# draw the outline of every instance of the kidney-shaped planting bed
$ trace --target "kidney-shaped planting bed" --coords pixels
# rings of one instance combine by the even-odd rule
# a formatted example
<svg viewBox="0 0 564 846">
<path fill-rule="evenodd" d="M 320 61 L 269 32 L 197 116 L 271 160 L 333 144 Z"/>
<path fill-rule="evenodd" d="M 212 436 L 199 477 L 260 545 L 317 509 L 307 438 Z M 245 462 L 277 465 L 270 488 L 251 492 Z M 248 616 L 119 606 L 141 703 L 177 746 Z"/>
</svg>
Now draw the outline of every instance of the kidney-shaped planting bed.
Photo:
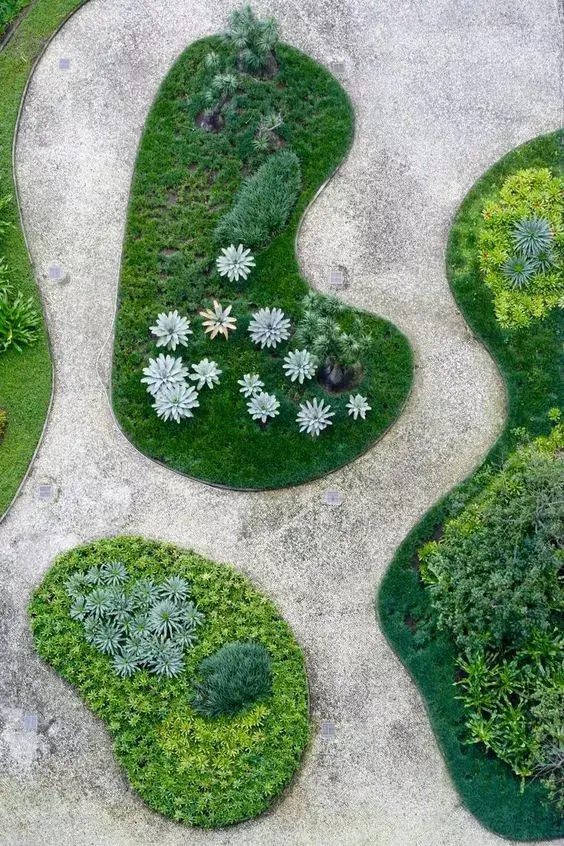
<svg viewBox="0 0 564 846">
<path fill-rule="evenodd" d="M 408 394 L 412 376 L 411 350 L 404 336 L 385 320 L 342 306 L 337 299 L 315 295 L 300 275 L 295 252 L 296 229 L 309 201 L 346 155 L 353 136 L 353 113 L 345 91 L 326 70 L 292 47 L 278 44 L 261 76 L 249 73 L 233 45 L 214 37 L 191 45 L 168 73 L 148 118 L 137 159 L 124 246 L 114 346 L 113 405 L 122 430 L 141 451 L 183 473 L 213 483 L 242 488 L 269 488 L 302 483 L 344 465 L 366 450 L 397 418 Z"/>
<path fill-rule="evenodd" d="M 287 785 L 298 766 L 308 738 L 308 691 L 302 651 L 274 605 L 231 567 L 219 565 L 170 545 L 129 537 L 97 541 L 59 556 L 34 594 L 29 610 L 35 644 L 40 656 L 76 688 L 92 711 L 106 723 L 115 753 L 133 788 L 151 808 L 181 823 L 206 827 L 226 826 L 260 814 Z"/>
</svg>

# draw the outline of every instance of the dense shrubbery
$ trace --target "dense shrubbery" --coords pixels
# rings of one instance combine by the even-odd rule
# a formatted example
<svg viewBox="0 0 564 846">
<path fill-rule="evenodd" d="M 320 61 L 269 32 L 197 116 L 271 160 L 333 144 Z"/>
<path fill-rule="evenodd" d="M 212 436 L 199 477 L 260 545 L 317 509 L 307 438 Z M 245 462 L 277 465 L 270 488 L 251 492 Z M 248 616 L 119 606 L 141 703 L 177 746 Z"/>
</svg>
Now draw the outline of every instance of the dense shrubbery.
<svg viewBox="0 0 564 846">
<path fill-rule="evenodd" d="M 216 239 L 220 244 L 240 243 L 252 247 L 262 246 L 282 229 L 295 205 L 300 190 L 301 178 L 299 159 L 292 150 L 283 150 L 270 156 L 258 170 L 242 184 L 231 210 L 219 220 L 215 232 Z"/>
<path fill-rule="evenodd" d="M 521 170 L 507 178 L 496 197 L 487 202 L 483 211 L 483 222 L 479 238 L 481 267 L 485 282 L 493 292 L 496 317 L 503 327 L 523 327 L 529 325 L 532 319 L 544 317 L 557 306 L 564 307 L 564 260 L 563 197 L 564 181 L 554 176 L 548 168 L 529 168 Z"/>
<path fill-rule="evenodd" d="M 459 682 L 472 742 L 483 743 L 523 777 L 542 772 L 557 802 L 564 811 L 564 684 L 562 615 L 564 611 L 564 586 L 561 575 L 564 562 L 564 426 L 556 426 L 551 436 L 520 447 L 506 462 L 501 472 L 494 473 L 483 491 L 468 503 L 459 516 L 445 523 L 443 539 L 429 543 L 420 549 L 421 574 L 430 591 L 439 626 L 453 634 L 460 651 L 459 664 L 464 676 Z M 548 765 L 560 751 L 562 758 L 560 767 Z"/>
<path fill-rule="evenodd" d="M 152 808 L 176 820 L 205 827 L 224 826 L 261 813 L 289 781 L 299 762 L 308 737 L 307 685 L 302 652 L 272 603 L 256 592 L 247 580 L 229 567 L 217 565 L 171 546 L 129 537 L 101 541 L 72 550 L 58 558 L 35 593 L 29 609 L 37 652 L 80 692 L 91 709 L 104 720 L 113 739 L 115 753 L 134 788 Z M 101 602 L 103 615 L 119 615 L 127 630 L 122 639 L 138 638 L 136 620 L 149 628 L 152 639 L 178 637 L 187 613 L 193 616 L 196 605 L 200 615 L 197 641 L 184 645 L 183 666 L 173 678 L 155 675 L 142 661 L 134 673 L 118 675 L 111 652 L 89 642 L 83 621 L 76 601 L 87 589 L 89 596 L 101 587 L 107 593 L 90 599 L 89 607 Z M 191 707 L 204 667 L 216 668 L 219 661 L 234 677 L 221 682 L 219 717 L 206 718 Z M 250 640 L 263 656 L 247 665 L 248 671 L 234 690 L 236 667 L 226 667 L 221 655 L 237 653 L 240 645 Z M 162 601 L 171 602 L 180 612 L 162 620 Z M 137 619 L 142 610 L 156 609 L 152 619 Z M 128 623 L 123 616 L 135 611 Z M 99 587 L 87 587 L 96 580 Z"/>
<path fill-rule="evenodd" d="M 272 690 L 270 659 L 267 649 L 261 644 L 251 643 L 232 643 L 224 646 L 216 653 L 203 661 L 198 670 L 200 681 L 196 684 L 193 706 L 198 713 L 204 716 L 215 717 L 223 715 L 233 715 L 247 706 L 270 695 Z"/>
</svg>

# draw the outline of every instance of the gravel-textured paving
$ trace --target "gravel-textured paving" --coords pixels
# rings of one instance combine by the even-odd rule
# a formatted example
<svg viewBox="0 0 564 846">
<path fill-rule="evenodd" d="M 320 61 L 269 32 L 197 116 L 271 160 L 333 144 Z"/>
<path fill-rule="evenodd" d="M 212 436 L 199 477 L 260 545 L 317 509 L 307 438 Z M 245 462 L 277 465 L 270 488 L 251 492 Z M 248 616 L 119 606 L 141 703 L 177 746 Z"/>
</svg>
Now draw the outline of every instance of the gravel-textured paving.
<svg viewBox="0 0 564 846">
<path fill-rule="evenodd" d="M 398 544 L 425 510 L 474 467 L 499 432 L 504 420 L 504 390 L 492 361 L 470 334 L 451 297 L 444 274 L 444 248 L 451 218 L 471 183 L 507 149 L 559 124 L 561 59 L 557 7 L 548 0 L 470 0 L 367 1 L 273 0 L 269 7 L 282 22 L 285 38 L 323 62 L 344 61 L 344 83 L 357 109 L 357 136 L 350 158 L 306 217 L 298 245 L 304 269 L 314 285 L 324 288 L 330 266 L 344 263 L 353 273 L 345 299 L 392 319 L 410 339 L 416 354 L 415 386 L 404 414 L 385 438 L 363 458 L 323 481 L 288 491 L 254 494 L 219 491 L 169 472 L 141 456 L 116 429 L 107 402 L 111 331 L 128 192 L 136 149 L 145 117 L 161 80 L 180 51 L 193 39 L 220 29 L 233 0 L 91 0 L 61 31 L 42 58 L 27 95 L 16 150 L 16 166 L 25 226 L 46 306 L 56 369 L 56 388 L 51 418 L 33 472 L 0 530 L 2 625 L 0 629 L 0 843 L 13 845 L 76 846 L 115 844 L 287 844 L 293 846 L 486 846 L 500 842 L 459 805 L 416 690 L 381 635 L 373 613 L 374 592 Z M 262 818 L 221 833 L 185 830 L 149 812 L 131 792 L 115 764 L 105 731 L 71 691 L 33 654 L 25 614 L 27 597 L 56 554 L 90 538 L 122 532 L 164 538 L 242 568 L 276 600 L 307 652 L 315 723 L 334 722 L 334 738 L 315 736 L 301 772 L 284 800 Z M 321 504 L 325 488 L 340 488 L 345 498 L 340 508 Z M 22 727 L 22 714 L 38 714 L 38 733 Z M 62 284 L 48 276 L 53 261 L 71 278 Z M 52 500 L 38 497 L 41 483 L 53 484 Z"/>
</svg>

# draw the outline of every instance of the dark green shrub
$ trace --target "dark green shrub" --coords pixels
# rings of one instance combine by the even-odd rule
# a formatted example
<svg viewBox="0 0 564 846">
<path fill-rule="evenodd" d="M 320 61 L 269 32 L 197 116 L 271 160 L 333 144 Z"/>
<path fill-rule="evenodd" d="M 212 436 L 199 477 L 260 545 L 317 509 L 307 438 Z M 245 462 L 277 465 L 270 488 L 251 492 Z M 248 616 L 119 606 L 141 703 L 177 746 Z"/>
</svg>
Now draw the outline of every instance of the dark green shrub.
<svg viewBox="0 0 564 846">
<path fill-rule="evenodd" d="M 31 297 L 25 297 L 21 291 L 15 292 L 11 285 L 4 283 L 0 280 L 0 353 L 7 350 L 11 346 L 21 352 L 23 347 L 34 343 L 38 339 L 41 322 L 41 318 Z"/>
<path fill-rule="evenodd" d="M 299 160 L 296 154 L 290 150 L 283 150 L 269 157 L 265 163 L 249 178 L 243 183 L 237 195 L 232 209 L 219 220 L 215 230 L 215 238 L 220 244 L 241 243 L 248 247 L 257 247 L 263 245 L 284 227 L 296 202 L 301 184 L 301 174 Z"/>
<path fill-rule="evenodd" d="M 262 644 L 234 642 L 226 645 L 201 663 L 199 670 L 202 680 L 197 686 L 193 701 L 193 707 L 199 714 L 209 717 L 217 717 L 223 715 L 233 715 L 247 706 L 270 695 L 272 691 L 270 657 L 266 648 Z"/>
<path fill-rule="evenodd" d="M 429 586 L 440 626 L 451 631 L 459 645 L 472 649 L 485 645 L 495 648 L 521 647 L 535 631 L 548 632 L 556 623 L 555 615 L 564 609 L 564 587 L 558 573 L 563 564 L 564 524 L 564 457 L 557 450 L 564 445 L 564 429 L 558 425 L 550 439 L 541 439 L 520 448 L 510 456 L 501 472 L 495 475 L 481 494 L 468 504 L 459 516 L 445 524 L 443 539 L 426 544 L 419 552 L 422 577 Z"/>
<path fill-rule="evenodd" d="M 29 0 L 0 0 L 0 39 L 5 35 L 10 25 L 15 19 L 26 5 L 28 4 Z"/>
</svg>

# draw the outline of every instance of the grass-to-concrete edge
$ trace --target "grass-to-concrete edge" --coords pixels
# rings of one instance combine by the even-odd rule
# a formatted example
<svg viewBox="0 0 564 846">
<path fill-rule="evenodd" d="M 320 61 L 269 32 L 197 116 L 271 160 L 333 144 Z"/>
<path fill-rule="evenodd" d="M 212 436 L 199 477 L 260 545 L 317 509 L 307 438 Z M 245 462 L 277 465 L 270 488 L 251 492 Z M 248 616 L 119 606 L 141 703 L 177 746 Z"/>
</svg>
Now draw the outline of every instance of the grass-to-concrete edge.
<svg viewBox="0 0 564 846">
<path fill-rule="evenodd" d="M 26 259 L 29 275 L 35 286 L 36 298 L 41 308 L 43 330 L 46 342 L 46 354 L 50 360 L 51 381 L 49 402 L 46 406 L 42 425 L 40 431 L 32 436 L 33 446 L 26 468 L 17 486 L 9 496 L 6 506 L 0 516 L 0 523 L 5 519 L 15 501 L 19 495 L 28 476 L 42 442 L 51 410 L 55 388 L 55 375 L 50 337 L 48 329 L 44 304 L 37 281 L 22 217 L 15 165 L 15 154 L 21 116 L 27 92 L 37 66 L 47 48 L 59 31 L 67 22 L 88 0 L 37 0 L 26 8 L 6 35 L 0 48 L 0 60 L 12 48 L 15 38 L 26 26 L 40 5 L 42 13 L 51 2 L 55 6 L 52 23 L 46 35 L 40 39 L 40 49 L 29 58 L 27 78 L 21 92 L 18 109 L 12 133 L 11 154 L 11 181 L 13 189 L 13 200 L 20 232 L 27 255 Z"/>
</svg>

